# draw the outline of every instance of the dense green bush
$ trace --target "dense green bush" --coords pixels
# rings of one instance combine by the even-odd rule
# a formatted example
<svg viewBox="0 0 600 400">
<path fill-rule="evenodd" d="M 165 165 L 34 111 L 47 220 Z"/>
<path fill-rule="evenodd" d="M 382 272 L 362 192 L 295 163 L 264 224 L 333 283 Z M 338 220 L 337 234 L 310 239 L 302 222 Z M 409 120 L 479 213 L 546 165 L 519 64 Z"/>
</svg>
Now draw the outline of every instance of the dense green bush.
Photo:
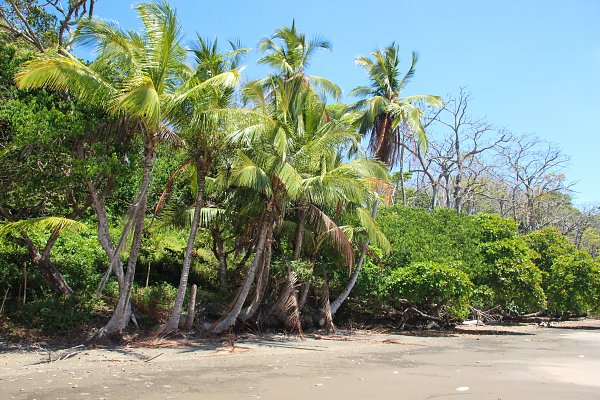
<svg viewBox="0 0 600 400">
<path fill-rule="evenodd" d="M 600 286 L 600 269 L 588 253 L 578 252 L 573 255 L 563 256 L 555 259 L 549 271 L 544 273 L 544 289 L 548 298 L 548 313 L 555 315 L 579 314 L 584 313 L 593 308 L 597 307 L 598 293 Z"/>
<path fill-rule="evenodd" d="M 177 288 L 167 283 L 162 283 L 146 287 L 134 287 L 131 300 L 134 308 L 145 316 L 149 318 L 155 323 L 164 323 L 167 319 L 174 302 L 177 292 Z"/>
<path fill-rule="evenodd" d="M 512 220 L 507 219 L 495 214 L 481 213 L 474 218 L 479 227 L 480 239 L 483 242 L 492 242 L 507 239 L 511 239 L 517 237 L 518 231 L 518 225 Z"/>
<path fill-rule="evenodd" d="M 584 313 L 597 306 L 599 284 L 600 268 L 597 263 L 588 253 L 577 250 L 573 244 L 555 228 L 546 228 L 529 234 L 524 237 L 525 242 L 535 252 L 532 258 L 533 262 L 543 271 L 543 288 L 548 298 L 547 310 L 551 314 L 556 315 L 577 314 Z"/>
<path fill-rule="evenodd" d="M 478 288 L 474 302 L 477 307 L 488 308 L 499 306 L 505 310 L 517 314 L 538 311 L 546 306 L 546 299 L 542 286 L 542 273 L 531 260 L 531 251 L 519 237 L 515 239 L 507 239 L 481 244 L 481 251 L 485 263 L 475 269 L 471 270 L 470 274 L 473 281 L 477 286 L 483 286 L 483 288 Z"/>
<path fill-rule="evenodd" d="M 407 267 L 394 270 L 386 279 L 386 288 L 392 304 L 398 304 L 399 299 L 406 299 L 421 311 L 434 315 L 447 315 L 452 318 L 465 318 L 469 311 L 469 301 L 473 285 L 466 274 L 455 265 L 445 265 L 433 262 L 419 262 L 411 264 Z"/>
<path fill-rule="evenodd" d="M 413 262 L 424 262 L 431 261 L 444 263 L 458 261 L 468 266 L 480 264 L 481 260 L 478 248 L 480 241 L 480 228 L 475 218 L 464 214 L 458 214 L 454 210 L 440 209 L 429 213 L 427 210 L 396 206 L 382 209 L 377 219 L 378 223 L 392 245 L 392 253 L 386 256 L 384 266 L 393 269 L 408 265 Z"/>
<path fill-rule="evenodd" d="M 39 329 L 49 335 L 72 334 L 79 331 L 94 318 L 102 313 L 104 304 L 100 299 L 92 295 L 86 294 L 75 294 L 68 297 L 53 294 L 43 298 L 39 298 L 22 305 L 16 315 L 15 322 L 18 322 L 30 328 Z"/>
</svg>

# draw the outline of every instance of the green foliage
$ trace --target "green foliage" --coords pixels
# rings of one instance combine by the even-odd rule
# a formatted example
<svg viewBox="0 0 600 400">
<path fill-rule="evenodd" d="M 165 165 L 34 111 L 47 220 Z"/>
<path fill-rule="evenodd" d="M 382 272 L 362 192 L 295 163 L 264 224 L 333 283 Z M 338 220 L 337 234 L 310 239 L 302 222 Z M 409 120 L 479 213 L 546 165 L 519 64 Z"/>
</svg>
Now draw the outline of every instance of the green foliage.
<svg viewBox="0 0 600 400">
<path fill-rule="evenodd" d="M 512 220 L 507 219 L 495 214 L 480 213 L 475 218 L 481 230 L 481 240 L 484 242 L 491 242 L 506 239 L 511 239 L 516 237 L 518 232 L 517 224 Z"/>
<path fill-rule="evenodd" d="M 168 318 L 170 310 L 177 294 L 177 288 L 168 283 L 160 283 L 160 284 L 144 287 L 138 287 L 133 289 L 132 294 L 132 303 L 136 310 L 140 311 L 145 316 L 149 318 L 155 323 L 164 323 Z"/>
<path fill-rule="evenodd" d="M 49 295 L 43 298 L 36 299 L 21 306 L 18 316 L 17 321 L 30 328 L 39 329 L 45 333 L 50 335 L 71 334 L 74 332 L 81 332 L 92 319 L 97 316 L 102 315 L 103 307 L 103 302 L 96 297 L 87 293 L 77 294 L 67 297 L 56 295 Z"/>
<path fill-rule="evenodd" d="M 546 298 L 542 286 L 542 273 L 531 260 L 531 251 L 520 238 L 512 239 L 507 238 L 495 242 L 483 243 L 481 247 L 484 263 L 478 268 L 471 270 L 472 281 L 477 285 L 483 285 L 491 290 L 483 290 L 480 294 L 491 294 L 491 297 L 480 297 L 476 299 L 476 306 L 483 308 L 491 308 L 495 306 L 499 306 L 506 310 L 517 314 L 538 311 L 544 308 L 546 304 Z"/>
<path fill-rule="evenodd" d="M 383 232 L 389 240 L 393 249 L 389 256 L 385 256 L 385 266 L 394 269 L 406 266 L 413 262 L 450 262 L 457 261 L 463 263 L 467 268 L 478 264 L 482 261 L 478 251 L 479 239 L 479 227 L 477 221 L 472 217 L 462 214 L 458 214 L 452 210 L 442 209 L 430 212 L 426 210 L 397 206 L 382 209 L 377 220 Z"/>
<path fill-rule="evenodd" d="M 600 268 L 588 254 L 583 252 L 577 252 L 572 255 L 562 256 L 555 259 L 549 271 L 544 273 L 544 289 L 548 297 L 548 312 L 553 315 L 563 315 L 587 313 L 590 309 L 598 307 L 598 295 L 600 287 Z"/>
<path fill-rule="evenodd" d="M 448 265 L 432 262 L 419 262 L 410 264 L 408 267 L 395 269 L 386 279 L 386 290 L 393 304 L 404 298 L 409 301 L 418 309 L 432 315 L 446 315 L 452 318 L 464 319 L 469 314 L 469 302 L 473 286 L 466 273 L 461 270 L 459 265 Z"/>
<path fill-rule="evenodd" d="M 573 244 L 555 228 L 546 228 L 526 235 L 524 239 L 529 247 L 535 251 L 532 261 L 543 271 L 543 288 L 548 298 L 548 312 L 554 315 L 577 314 L 584 313 L 597 306 L 597 300 L 600 268 L 588 253 L 577 250 Z"/>
</svg>

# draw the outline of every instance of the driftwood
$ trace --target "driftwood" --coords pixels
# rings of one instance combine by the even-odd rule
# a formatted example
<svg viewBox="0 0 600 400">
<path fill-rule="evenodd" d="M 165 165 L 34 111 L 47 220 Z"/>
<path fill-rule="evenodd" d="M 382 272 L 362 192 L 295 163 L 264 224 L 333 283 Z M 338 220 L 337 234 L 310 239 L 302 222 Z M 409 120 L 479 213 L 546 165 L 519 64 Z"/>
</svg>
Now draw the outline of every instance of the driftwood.
<svg viewBox="0 0 600 400">
<path fill-rule="evenodd" d="M 474 319 L 482 321 L 486 323 L 546 323 L 571 320 L 574 319 L 587 317 L 587 313 L 581 314 L 571 314 L 559 316 L 548 315 L 546 310 L 542 310 L 534 313 L 519 315 L 512 314 L 504 310 L 500 307 L 496 307 L 483 311 L 470 306 L 471 313 Z"/>
</svg>

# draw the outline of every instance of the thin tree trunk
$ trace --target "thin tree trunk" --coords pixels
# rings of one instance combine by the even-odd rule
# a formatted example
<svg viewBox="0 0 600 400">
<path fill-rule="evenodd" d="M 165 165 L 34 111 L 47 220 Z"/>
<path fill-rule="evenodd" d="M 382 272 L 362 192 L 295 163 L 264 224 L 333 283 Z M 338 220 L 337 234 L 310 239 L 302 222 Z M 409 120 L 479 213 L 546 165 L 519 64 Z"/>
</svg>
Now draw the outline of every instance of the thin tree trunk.
<svg viewBox="0 0 600 400">
<path fill-rule="evenodd" d="M 404 153 L 405 149 L 403 145 L 400 150 L 399 175 L 397 183 L 397 188 L 400 188 L 399 192 L 398 189 L 395 200 L 395 204 L 398 204 L 398 191 L 401 196 L 401 204 L 406 207 L 406 193 L 404 181 Z"/>
<path fill-rule="evenodd" d="M 300 312 L 301 312 L 307 300 L 310 288 L 311 288 L 311 283 L 309 282 L 305 282 L 302 289 L 298 303 L 298 307 Z"/>
<path fill-rule="evenodd" d="M 272 247 L 270 243 L 268 243 L 265 249 L 265 254 L 261 258 L 261 265 L 257 271 L 255 287 L 255 295 L 251 304 L 240 312 L 239 319 L 243 321 L 246 321 L 253 317 L 258 310 L 266 291 L 270 272 L 270 264 L 272 251 Z M 272 241 L 272 226 L 268 234 L 269 241 Z"/>
<path fill-rule="evenodd" d="M 329 286 L 326 278 L 321 289 L 321 310 L 323 314 L 322 326 L 324 326 L 326 330 L 327 334 L 335 333 L 335 327 L 333 323 L 333 317 L 332 306 L 330 302 L 329 293 Z"/>
<path fill-rule="evenodd" d="M 120 336 L 125 328 L 131 316 L 131 307 L 130 303 L 131 291 L 135 275 L 135 268 L 137 263 L 142 237 L 147 201 L 148 192 L 152 174 L 155 154 L 151 142 L 144 136 L 145 143 L 144 166 L 142 181 L 136 203 L 134 209 L 132 221 L 133 227 L 133 237 L 127 265 L 127 272 L 121 271 L 117 272 L 116 265 L 115 270 L 116 275 L 123 274 L 122 284 L 120 284 L 119 299 L 116 307 L 111 318 L 106 325 L 97 332 L 94 339 L 101 339 L 104 337 L 110 337 Z M 116 250 L 111 264 L 115 264 L 115 259 L 118 258 L 119 248 L 128 232 L 124 231 Z"/>
<path fill-rule="evenodd" d="M 182 328 L 185 331 L 189 331 L 192 329 L 195 317 L 195 309 L 197 290 L 197 285 L 193 284 L 190 292 L 190 296 L 186 318 L 184 324 Z"/>
<path fill-rule="evenodd" d="M 291 293 L 288 299 L 286 308 L 291 311 L 290 315 L 288 318 L 288 324 L 293 328 L 294 328 L 302 340 L 305 340 L 303 332 L 298 304 L 298 292 L 296 288 L 296 276 L 291 270 L 288 275 L 288 283 L 291 289 Z"/>
<path fill-rule="evenodd" d="M 211 233 L 213 240 L 212 252 L 219 262 L 219 268 L 218 272 L 219 278 L 219 290 L 222 294 L 226 294 L 227 290 L 227 256 L 224 250 L 224 245 L 220 230 L 217 228 L 212 228 Z"/>
<path fill-rule="evenodd" d="M 299 208 L 298 224 L 296 229 L 294 245 L 292 259 L 294 261 L 299 259 L 302 249 L 303 237 L 307 214 L 306 204 L 304 202 L 300 202 L 298 206 Z"/>
<path fill-rule="evenodd" d="M 16 239 L 17 243 L 27 248 L 28 252 L 33 263 L 37 266 L 45 280 L 56 293 L 66 296 L 72 295 L 73 291 L 62 274 L 50 261 L 50 253 L 49 249 L 56 240 L 59 234 L 54 231 L 48 243 L 52 242 L 52 244 L 46 246 L 47 251 L 40 253 L 37 247 L 27 234 L 23 232 L 21 238 Z"/>
<path fill-rule="evenodd" d="M 205 180 L 205 172 L 206 172 L 204 159 L 200 158 L 196 163 L 196 180 L 197 190 L 195 202 L 195 208 L 194 215 L 187 243 L 180 279 L 178 290 L 174 305 L 169 319 L 165 325 L 161 330 L 162 334 L 168 334 L 176 331 L 178 327 L 186 291 L 190 268 L 193 255 L 193 250 L 198 228 L 200 222 Z"/>
<path fill-rule="evenodd" d="M 369 239 L 367 239 L 363 245 L 360 255 L 350 280 L 345 288 L 335 300 L 331 304 L 331 313 L 333 317 L 336 313 L 339 308 L 348 297 L 354 286 L 355 285 L 363 265 L 367 250 L 368 250 Z M 374 202 L 372 213 L 372 218 L 375 219 L 378 211 L 378 205 L 377 201 Z"/>
<path fill-rule="evenodd" d="M 273 200 L 269 200 L 264 218 L 262 222 L 257 245 L 255 255 L 243 284 L 231 309 L 225 316 L 208 328 L 211 333 L 221 333 L 227 329 L 235 323 L 242 309 L 244 303 L 249 293 L 261 260 L 261 254 L 263 254 L 267 245 L 271 244 L 268 237 L 269 233 L 269 226 L 273 226 Z"/>
<path fill-rule="evenodd" d="M 24 283 L 23 286 L 23 304 L 27 303 L 26 302 L 27 283 L 27 265 L 25 261 L 23 264 Z"/>
</svg>

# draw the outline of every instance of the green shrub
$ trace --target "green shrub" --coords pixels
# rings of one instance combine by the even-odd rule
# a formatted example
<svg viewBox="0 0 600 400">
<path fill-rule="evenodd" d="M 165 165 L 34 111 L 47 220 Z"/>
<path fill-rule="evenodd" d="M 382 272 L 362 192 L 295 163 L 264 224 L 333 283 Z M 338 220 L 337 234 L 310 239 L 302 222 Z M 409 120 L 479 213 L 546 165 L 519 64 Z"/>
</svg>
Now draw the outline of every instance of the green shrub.
<svg viewBox="0 0 600 400">
<path fill-rule="evenodd" d="M 524 240 L 533 251 L 532 261 L 543 271 L 543 281 L 542 286 L 548 298 L 547 310 L 550 314 L 555 315 L 577 314 L 584 313 L 595 306 L 598 293 L 598 265 L 587 252 L 578 251 L 572 243 L 555 228 L 545 228 L 524 236 Z"/>
<path fill-rule="evenodd" d="M 481 261 L 478 248 L 480 241 L 480 229 L 476 220 L 471 216 L 457 213 L 453 210 L 441 209 L 430 212 L 426 210 L 396 206 L 383 208 L 377 219 L 378 223 L 392 245 L 392 252 L 385 257 L 384 266 L 393 269 L 404 267 L 413 262 L 460 262 L 468 266 L 478 265 Z"/>
<path fill-rule="evenodd" d="M 392 303 L 397 302 L 401 299 L 407 299 L 418 309 L 429 314 L 438 315 L 448 315 L 453 318 L 465 318 L 469 311 L 469 300 L 473 286 L 467 275 L 455 265 L 444 265 L 432 262 L 420 262 L 412 264 L 405 268 L 399 268 L 392 272 L 387 279 L 386 285 L 388 294 L 391 298 Z"/>
<path fill-rule="evenodd" d="M 521 239 L 504 239 L 499 241 L 481 244 L 481 249 L 484 260 L 484 264 L 471 272 L 472 279 L 476 285 L 484 285 L 485 287 L 477 293 L 475 306 L 482 308 L 491 308 L 498 305 L 507 311 L 518 314 L 537 311 L 544 308 L 546 304 L 546 300 L 542 285 L 542 273 L 530 259 L 531 251 Z"/>
<path fill-rule="evenodd" d="M 555 259 L 549 271 L 544 273 L 544 289 L 548 298 L 548 312 L 553 315 L 561 315 L 586 313 L 588 310 L 597 306 L 598 294 L 598 290 L 600 287 L 600 269 L 588 253 L 578 251 L 575 255 L 563 256 Z"/>
<path fill-rule="evenodd" d="M 492 242 L 507 239 L 517 238 L 518 230 L 517 224 L 512 220 L 507 219 L 495 214 L 481 213 L 474 217 L 480 229 L 481 241 L 484 242 Z"/>
<path fill-rule="evenodd" d="M 177 293 L 177 288 L 167 283 L 158 284 L 146 287 L 134 287 L 132 295 L 132 302 L 135 309 L 149 318 L 155 323 L 164 323 L 168 318 Z"/>
<path fill-rule="evenodd" d="M 58 295 L 51 295 L 28 302 L 22 306 L 15 315 L 15 320 L 30 328 L 39 329 L 48 335 L 71 334 L 75 331 L 81 330 L 101 311 L 104 304 L 100 299 L 92 295 L 82 294 L 74 294 L 68 297 Z"/>
</svg>

